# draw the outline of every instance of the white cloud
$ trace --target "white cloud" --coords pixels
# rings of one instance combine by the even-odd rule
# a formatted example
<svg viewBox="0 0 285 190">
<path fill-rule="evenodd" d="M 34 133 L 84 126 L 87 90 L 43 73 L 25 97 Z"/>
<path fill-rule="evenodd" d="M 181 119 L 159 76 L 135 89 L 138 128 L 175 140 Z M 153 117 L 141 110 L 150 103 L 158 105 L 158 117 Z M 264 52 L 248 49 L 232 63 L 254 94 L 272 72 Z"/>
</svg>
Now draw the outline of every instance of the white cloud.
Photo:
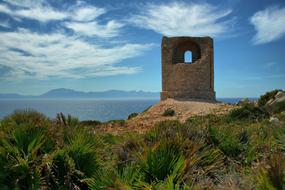
<svg viewBox="0 0 285 190">
<path fill-rule="evenodd" d="M 12 14 L 12 10 L 7 6 L 3 4 L 0 4 L 0 12 L 3 13 L 8 14 Z"/>
<path fill-rule="evenodd" d="M 76 33 L 82 35 L 93 37 L 108 38 L 114 37 L 119 35 L 120 31 L 120 29 L 124 26 L 122 23 L 115 20 L 110 20 L 103 24 L 99 24 L 97 16 L 98 17 L 105 14 L 107 12 L 106 9 L 100 8 L 97 7 L 84 4 L 84 6 L 83 7 L 80 3 L 79 5 L 72 7 L 70 15 L 71 21 L 66 22 L 65 21 L 63 25 L 67 28 L 71 29 L 72 30 Z"/>
<path fill-rule="evenodd" d="M 73 30 L 75 32 L 84 35 L 90 36 L 94 36 L 106 38 L 114 37 L 118 35 L 120 31 L 120 30 L 123 26 L 123 24 L 113 20 L 112 20 L 103 25 L 101 25 L 96 22 L 96 21 L 84 23 L 78 22 L 67 22 L 63 25 L 66 27 Z"/>
<path fill-rule="evenodd" d="M 156 4 L 149 4 L 143 9 L 139 15 L 135 15 L 131 17 L 130 22 L 134 24 L 139 27 L 154 30 L 155 32 L 170 36 L 181 36 L 185 35 L 196 36 L 203 36 L 205 35 L 216 36 L 229 31 L 230 29 L 230 24 L 231 20 L 224 21 L 220 21 L 220 19 L 223 19 L 231 13 L 231 10 L 219 10 L 218 8 L 206 3 L 202 4 L 187 3 L 179 2 L 175 2 L 175 3 L 155 5 Z"/>
<path fill-rule="evenodd" d="M 22 4 L 16 1 L 15 5 L 19 8 L 13 11 L 8 5 L 0 4 L 0 12 L 7 14 L 17 19 L 26 18 L 39 21 L 40 22 L 48 22 L 54 20 L 61 21 L 61 25 L 74 31 L 76 34 L 89 36 L 92 37 L 97 37 L 108 38 L 118 36 L 120 32 L 120 29 L 124 26 L 121 22 L 114 20 L 110 20 L 103 23 L 98 22 L 98 17 L 106 13 L 107 11 L 106 9 L 84 4 L 85 5 L 79 4 L 71 7 L 67 10 L 63 11 L 58 11 L 48 5 L 44 5 L 43 3 L 37 3 L 28 8 L 25 6 L 30 4 L 30 0 Z"/>
<path fill-rule="evenodd" d="M 106 76 L 122 74 L 133 74 L 141 71 L 142 67 L 118 65 L 124 60 L 141 55 L 145 51 L 151 48 L 153 44 L 136 44 L 115 40 L 110 41 L 105 38 L 113 38 L 119 35 L 122 27 L 125 26 L 121 22 L 110 19 L 99 20 L 101 15 L 108 13 L 106 9 L 100 8 L 83 3 L 80 3 L 60 11 L 53 8 L 44 1 L 38 1 L 34 5 L 31 0 L 17 1 L 6 0 L 7 4 L 0 4 L 0 12 L 7 14 L 21 22 L 26 22 L 22 18 L 34 19 L 44 23 L 54 20 L 58 21 L 56 32 L 46 33 L 37 33 L 27 29 L 19 28 L 12 32 L 0 32 L 0 56 L 1 80 L 5 79 L 9 80 L 18 81 L 28 79 L 72 78 L 80 78 L 100 76 Z M 66 28 L 73 30 L 73 34 L 64 33 Z M 90 41 L 84 40 L 86 36 L 93 38 Z M 102 42 L 105 46 L 94 43 L 98 41 Z M 12 10 L 12 5 L 17 7 Z"/>
<path fill-rule="evenodd" d="M 37 20 L 41 22 L 47 22 L 53 20 L 58 20 L 69 19 L 75 21 L 89 22 L 95 19 L 99 16 L 106 13 L 106 9 L 88 5 L 81 5 L 81 4 L 73 6 L 70 9 L 63 11 L 56 10 L 44 1 L 37 1 L 33 4 L 32 1 L 9 1 L 5 0 L 9 3 L 17 7 L 16 9 L 13 9 L 8 6 L 4 4 L 0 4 L 0 12 L 11 15 L 11 16 L 19 18 L 29 18 L 27 19 Z"/>
<path fill-rule="evenodd" d="M 68 17 L 69 16 L 65 13 L 57 11 L 50 7 L 34 7 L 36 8 L 28 9 L 24 9 L 16 11 L 13 14 L 14 16 L 27 18 L 40 21 L 43 22 L 45 22 L 53 20 L 62 20 Z"/>
<path fill-rule="evenodd" d="M 75 7 L 73 12 L 72 19 L 76 21 L 82 21 L 86 22 L 91 21 L 95 19 L 99 16 L 106 13 L 106 11 L 105 9 L 92 6 L 87 6 L 83 7 L 79 7 L 81 8 Z"/>
<path fill-rule="evenodd" d="M 124 74 L 134 74 L 142 71 L 142 68 L 140 67 L 121 67 L 107 66 L 104 66 L 100 67 L 95 70 L 91 71 L 87 71 L 85 74 L 86 77 L 103 76 L 108 76 Z"/>
<path fill-rule="evenodd" d="M 27 8 L 31 7 L 38 6 L 42 5 L 44 2 L 43 0 L 4 0 L 4 2 L 8 3 L 15 6 L 23 7 Z"/>
<path fill-rule="evenodd" d="M 278 7 L 271 7 L 264 10 L 256 12 L 250 19 L 250 22 L 254 25 L 255 29 L 257 32 L 253 38 L 253 43 L 256 44 L 262 44 L 267 43 L 278 40 L 284 36 L 285 36 L 285 7 L 282 8 Z"/>
<path fill-rule="evenodd" d="M 141 71 L 141 67 L 127 67 L 115 65 L 126 59 L 135 57 L 141 54 L 152 46 L 151 44 L 134 44 L 128 43 L 106 48 L 99 45 L 92 44 L 72 36 L 68 36 L 62 33 L 48 34 L 39 34 L 26 30 L 22 29 L 15 32 L 1 32 L 0 43 L 0 63 L 2 66 L 10 68 L 8 73 L 5 74 L 6 79 L 16 80 L 29 79 L 46 79 L 51 77 L 60 78 L 79 78 L 99 76 L 104 76 L 122 74 L 131 74 Z"/>
<path fill-rule="evenodd" d="M 27 18 L 33 20 L 37 20 L 41 22 L 45 22 L 53 20 L 61 20 L 69 17 L 69 15 L 68 14 L 64 12 L 60 12 L 53 9 L 52 7 L 39 5 L 35 6 L 32 6 L 28 8 L 24 8 L 22 7 L 14 10 L 7 6 L 8 5 L 0 4 L 0 12 L 4 13 L 16 18 L 16 19 L 21 18 Z"/>
</svg>

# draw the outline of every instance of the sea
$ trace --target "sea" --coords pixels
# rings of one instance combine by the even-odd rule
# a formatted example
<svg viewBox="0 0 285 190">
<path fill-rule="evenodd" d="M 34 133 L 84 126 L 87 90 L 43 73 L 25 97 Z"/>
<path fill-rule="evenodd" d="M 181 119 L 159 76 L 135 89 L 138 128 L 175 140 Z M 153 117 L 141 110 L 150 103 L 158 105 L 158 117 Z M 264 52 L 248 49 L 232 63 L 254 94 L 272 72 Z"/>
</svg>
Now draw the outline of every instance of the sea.
<svg viewBox="0 0 285 190">
<path fill-rule="evenodd" d="M 70 115 L 76 117 L 80 120 L 98 120 L 102 122 L 112 120 L 126 119 L 130 114 L 135 112 L 137 113 L 142 112 L 151 106 L 159 102 L 159 99 L 118 100 L 113 100 L 83 99 L 4 99 L 0 100 L 0 120 L 7 116 L 11 114 L 16 110 L 35 110 L 42 113 L 51 118 L 55 118 L 57 114 L 61 112 L 66 115 Z M 236 103 L 243 98 L 218 98 L 218 101 L 229 103 Z M 256 100 L 255 98 L 251 98 L 251 100 Z"/>
</svg>

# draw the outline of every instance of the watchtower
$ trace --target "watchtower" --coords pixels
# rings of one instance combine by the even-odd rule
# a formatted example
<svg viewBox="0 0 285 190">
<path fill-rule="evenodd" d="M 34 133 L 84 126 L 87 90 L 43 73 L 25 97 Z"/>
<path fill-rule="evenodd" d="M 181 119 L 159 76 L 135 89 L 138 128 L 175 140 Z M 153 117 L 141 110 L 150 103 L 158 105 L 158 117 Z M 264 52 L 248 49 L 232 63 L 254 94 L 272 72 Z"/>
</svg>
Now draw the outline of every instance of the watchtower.
<svg viewBox="0 0 285 190">
<path fill-rule="evenodd" d="M 213 45 L 213 39 L 209 37 L 167 37 L 163 36 L 161 47 L 162 63 L 162 85 L 161 100 L 164 100 L 168 98 L 181 99 L 194 99 L 215 100 L 214 81 L 214 68 Z M 192 60 L 188 62 L 185 59 L 185 54 L 190 51 L 192 54 Z"/>
</svg>

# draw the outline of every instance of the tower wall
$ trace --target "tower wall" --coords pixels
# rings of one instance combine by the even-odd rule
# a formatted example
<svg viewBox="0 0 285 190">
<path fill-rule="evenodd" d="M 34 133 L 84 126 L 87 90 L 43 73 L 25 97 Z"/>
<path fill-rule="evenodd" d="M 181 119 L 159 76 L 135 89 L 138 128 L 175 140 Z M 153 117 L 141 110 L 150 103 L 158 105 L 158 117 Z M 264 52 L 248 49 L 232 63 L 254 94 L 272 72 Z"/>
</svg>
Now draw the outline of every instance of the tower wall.
<svg viewBox="0 0 285 190">
<path fill-rule="evenodd" d="M 163 37 L 161 46 L 162 74 L 162 85 L 161 100 L 164 100 L 168 98 L 192 99 L 196 99 L 215 100 L 214 81 L 214 69 L 213 46 L 213 39 L 209 37 Z M 192 51 L 192 63 L 185 63 L 184 57 L 186 51 Z"/>
</svg>

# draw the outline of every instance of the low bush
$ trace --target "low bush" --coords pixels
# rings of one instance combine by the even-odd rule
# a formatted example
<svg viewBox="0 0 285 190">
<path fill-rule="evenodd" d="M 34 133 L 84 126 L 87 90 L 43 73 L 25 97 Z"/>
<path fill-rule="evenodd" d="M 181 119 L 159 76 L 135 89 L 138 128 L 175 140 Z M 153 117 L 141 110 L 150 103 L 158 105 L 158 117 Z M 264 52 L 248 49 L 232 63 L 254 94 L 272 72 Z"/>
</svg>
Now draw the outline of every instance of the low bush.
<svg viewBox="0 0 285 190">
<path fill-rule="evenodd" d="M 175 110 L 171 109 L 172 108 L 168 108 L 164 111 L 163 116 L 174 116 L 175 114 Z"/>
<path fill-rule="evenodd" d="M 17 127 L 27 126 L 36 127 L 34 126 L 41 127 L 45 127 L 49 128 L 50 127 L 52 123 L 50 119 L 43 114 L 34 110 L 30 109 L 25 109 L 27 110 L 17 110 L 3 119 L 1 123 L 2 127 L 1 126 L 2 131 L 3 131 L 7 132 L 16 128 Z"/>
<path fill-rule="evenodd" d="M 89 126 L 87 127 L 91 126 L 89 127 L 96 126 L 97 126 L 102 124 L 103 123 L 97 120 L 85 120 L 80 122 L 80 126 Z"/>
<path fill-rule="evenodd" d="M 41 114 L 29 111 L 19 111 L 6 118 L 4 125 L 10 125 L 8 132 L 5 127 L 0 129 L 0 132 L 6 135 L 0 139 L 0 185 L 1 189 L 48 189 L 69 189 L 88 188 L 85 180 L 95 176 L 100 169 L 100 158 L 96 150 L 101 146 L 98 139 L 82 129 L 78 128 L 74 125 L 70 127 L 72 119 L 67 119 L 65 123 L 59 123 L 63 125 L 62 127 L 57 121 L 53 122 Z"/>
<path fill-rule="evenodd" d="M 163 121 L 156 124 L 149 132 L 144 135 L 145 142 L 149 144 L 154 144 L 163 139 L 168 138 L 175 138 L 177 134 L 181 132 L 183 126 L 179 121 L 175 120 L 171 121 Z"/>
<path fill-rule="evenodd" d="M 80 122 L 78 118 L 74 117 L 73 117 L 70 115 L 67 116 L 67 117 L 62 113 L 58 113 L 56 117 L 56 122 L 60 125 L 66 127 L 70 127 L 75 128 L 79 126 Z"/>
<path fill-rule="evenodd" d="M 85 132 L 79 131 L 76 134 L 71 137 L 70 137 L 68 145 L 67 144 L 66 149 L 67 151 L 69 156 L 73 159 L 76 169 L 82 172 L 82 175 L 83 173 L 85 177 L 91 177 L 96 174 L 99 170 L 100 166 L 97 154 L 97 147 L 99 147 L 101 143 L 98 139 Z"/>
<path fill-rule="evenodd" d="M 27 124 L 36 125 L 41 126 L 39 125 L 44 125 L 49 122 L 49 119 L 43 114 L 32 109 L 27 109 L 25 110 L 17 110 L 8 116 L 4 118 L 2 122 L 6 125 L 8 124 L 21 125 Z"/>
<path fill-rule="evenodd" d="M 257 189 L 279 189 L 281 190 L 285 188 L 285 156 L 279 153 L 275 153 L 264 163 L 258 168 L 258 170 L 256 178 L 256 183 Z"/>
<path fill-rule="evenodd" d="M 131 113 L 128 117 L 127 119 L 129 120 L 137 116 L 139 114 L 137 113 Z"/>
<path fill-rule="evenodd" d="M 225 154 L 230 157 L 237 159 L 238 157 L 244 149 L 244 146 L 247 142 L 247 138 L 245 133 L 238 133 L 234 130 L 232 128 L 222 127 L 209 127 L 209 134 L 212 141 L 215 145 L 217 145 L 220 150 Z"/>
<path fill-rule="evenodd" d="M 269 117 L 269 113 L 266 111 L 265 110 L 253 105 L 248 104 L 244 106 L 243 106 L 240 108 L 235 109 L 231 111 L 228 115 L 228 119 L 231 121 L 247 120 L 254 121 L 259 121 L 265 119 Z"/>
<path fill-rule="evenodd" d="M 17 189 L 38 189 L 42 186 L 41 175 L 42 170 L 43 172 L 44 160 L 44 156 L 47 154 L 51 154 L 55 147 L 53 143 L 48 140 L 46 131 L 44 128 L 36 127 L 26 127 L 22 126 L 14 129 L 11 135 L 7 136 L 5 139 L 1 139 L 0 144 L 0 158 L 1 162 L 0 179 L 0 185 L 2 188 Z"/>
<path fill-rule="evenodd" d="M 179 149 L 181 147 L 174 146 L 171 144 L 164 143 L 150 149 L 143 154 L 140 158 L 140 170 L 143 172 L 144 176 L 144 180 L 149 183 L 161 181 L 165 180 L 174 170 L 177 167 L 181 167 L 181 163 L 183 166 L 184 162 L 184 161 L 182 157 L 181 152 Z M 176 165 L 178 164 L 179 166 Z"/>
</svg>

